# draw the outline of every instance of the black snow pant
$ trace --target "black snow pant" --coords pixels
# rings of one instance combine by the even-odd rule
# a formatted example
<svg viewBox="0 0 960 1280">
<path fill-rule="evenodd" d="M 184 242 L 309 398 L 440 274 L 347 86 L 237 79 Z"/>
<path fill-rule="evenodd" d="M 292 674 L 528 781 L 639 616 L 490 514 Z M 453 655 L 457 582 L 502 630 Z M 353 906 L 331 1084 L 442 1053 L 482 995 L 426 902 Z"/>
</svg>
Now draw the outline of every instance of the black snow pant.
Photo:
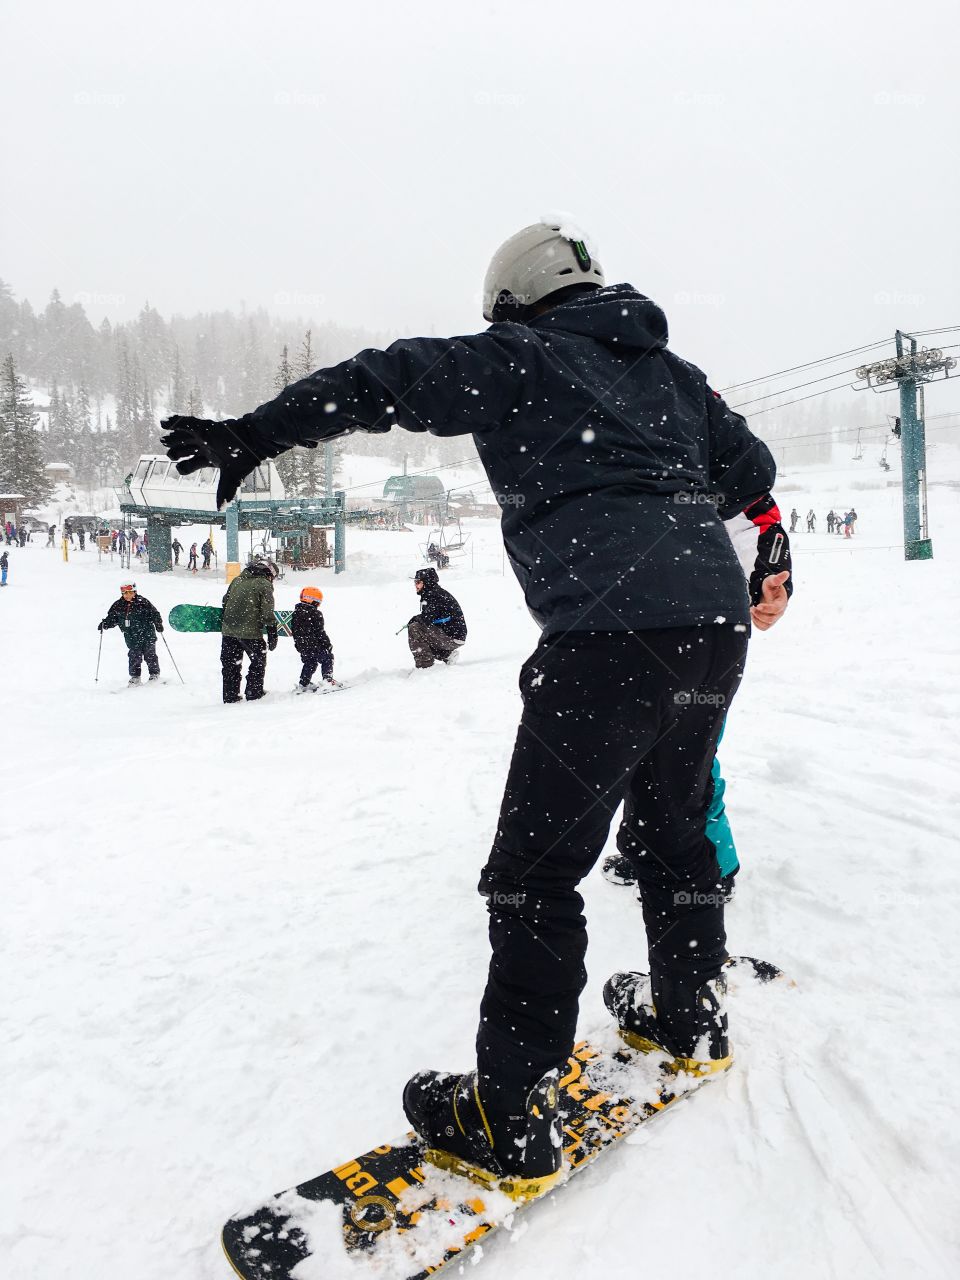
<svg viewBox="0 0 960 1280">
<path fill-rule="evenodd" d="M 600 856 L 617 806 L 625 804 L 617 845 L 634 862 L 639 884 L 654 999 L 660 1015 L 681 991 L 695 990 L 719 972 L 726 952 L 717 852 L 705 835 L 707 811 L 713 792 L 711 769 L 723 721 L 741 679 L 748 634 L 731 626 L 712 625 L 631 632 L 573 633 L 542 642 L 520 671 L 524 708 L 507 780 L 494 845 L 478 886 L 488 900 L 491 959 L 477 1039 L 478 1067 L 485 1099 L 495 1110 L 513 1110 L 543 1073 L 565 1062 L 574 1044 L 579 996 L 585 984 L 586 923 L 577 886 Z M 634 969 L 646 970 L 643 939 L 636 938 Z"/>
<path fill-rule="evenodd" d="M 245 653 L 249 659 L 245 695 L 247 700 L 255 700 L 263 696 L 266 664 L 266 642 L 262 639 L 247 639 L 224 635 L 221 644 L 221 659 L 223 683 L 223 702 L 228 703 L 240 701 L 242 662 Z"/>
<path fill-rule="evenodd" d="M 160 671 L 155 642 L 141 646 L 128 648 L 128 670 L 131 678 L 140 678 L 142 669 L 142 663 L 145 659 L 149 675 L 158 675 Z"/>
<path fill-rule="evenodd" d="M 334 666 L 334 656 L 331 648 L 321 650 L 305 650 L 298 651 L 303 664 L 299 682 L 303 687 L 309 684 L 319 665 L 321 669 L 321 675 L 324 680 L 332 679 Z"/>
<path fill-rule="evenodd" d="M 413 620 L 407 628 L 409 645 L 417 668 L 426 668 L 432 666 L 436 660 L 446 661 L 450 653 L 460 648 L 464 642 L 453 638 L 436 625 L 424 623 L 419 620 Z"/>
</svg>

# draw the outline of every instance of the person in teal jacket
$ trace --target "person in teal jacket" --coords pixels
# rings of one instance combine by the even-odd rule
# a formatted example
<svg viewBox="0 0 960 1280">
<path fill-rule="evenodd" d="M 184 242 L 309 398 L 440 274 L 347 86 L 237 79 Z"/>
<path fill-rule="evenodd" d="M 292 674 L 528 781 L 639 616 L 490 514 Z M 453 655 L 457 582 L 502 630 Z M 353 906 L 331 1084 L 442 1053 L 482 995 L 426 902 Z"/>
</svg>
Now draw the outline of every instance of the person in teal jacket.
<svg viewBox="0 0 960 1280">
<path fill-rule="evenodd" d="M 750 592 L 752 625 L 759 630 L 767 630 L 782 616 L 792 591 L 792 581 L 784 581 L 782 592 L 772 586 L 769 596 L 763 584 L 779 571 L 791 571 L 791 561 L 788 537 L 781 524 L 780 514 L 772 495 L 767 494 L 725 525 L 747 577 Z M 722 776 L 719 758 L 715 756 L 712 765 L 713 795 L 707 812 L 705 835 L 715 848 L 719 872 L 720 890 L 727 902 L 733 897 L 735 878 L 740 868 L 738 852 L 724 804 L 726 784 Z M 605 858 L 601 872 L 610 882 L 621 885 L 632 885 L 638 883 L 629 855 L 619 851 Z M 722 742 L 723 728 L 718 743 Z"/>
</svg>

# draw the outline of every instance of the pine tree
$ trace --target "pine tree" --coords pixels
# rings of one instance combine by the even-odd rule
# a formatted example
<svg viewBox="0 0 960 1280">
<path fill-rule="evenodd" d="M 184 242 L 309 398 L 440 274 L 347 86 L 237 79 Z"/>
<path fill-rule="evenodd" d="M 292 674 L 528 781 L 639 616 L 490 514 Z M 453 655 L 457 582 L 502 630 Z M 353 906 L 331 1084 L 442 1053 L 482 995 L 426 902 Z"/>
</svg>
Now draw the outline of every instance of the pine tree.
<svg viewBox="0 0 960 1280">
<path fill-rule="evenodd" d="M 9 493 L 21 493 L 32 506 L 48 501 L 54 488 L 44 470 L 41 438 L 37 429 L 39 417 L 28 394 L 26 385 L 17 373 L 12 353 L 5 358 L 0 369 L 0 488 Z"/>
<path fill-rule="evenodd" d="M 181 360 L 179 344 L 174 349 L 174 365 L 170 385 L 170 393 L 168 407 L 169 411 L 176 414 L 184 413 L 186 401 L 186 379 Z"/>
<path fill-rule="evenodd" d="M 315 450 L 292 450 L 290 455 L 299 453 L 300 491 L 304 496 L 321 497 L 326 494 L 326 466 L 327 450 L 322 442 Z M 304 378 L 315 371 L 316 362 L 312 347 L 312 331 L 308 329 L 305 333 L 297 358 L 296 372 L 297 378 Z M 342 440 L 336 440 L 331 443 L 330 451 L 333 461 L 333 473 L 330 485 L 335 489 L 342 456 Z"/>
<path fill-rule="evenodd" d="M 198 417 L 203 417 L 203 396 L 200 386 L 195 382 L 188 396 L 187 401 L 186 412 L 189 416 Z"/>
<path fill-rule="evenodd" d="M 109 413 L 103 428 L 96 433 L 94 451 L 98 483 L 102 487 L 120 484 L 122 473 L 118 443 L 118 434 L 114 428 Z"/>
<path fill-rule="evenodd" d="M 304 450 L 296 447 L 282 453 L 274 460 L 287 496 L 301 496 L 304 492 L 303 458 Z M 274 385 L 277 392 L 281 392 L 296 379 L 289 358 L 288 347 L 284 344 L 280 362 L 274 377 Z"/>
<path fill-rule="evenodd" d="M 55 287 L 42 317 L 43 356 L 40 374 L 48 384 L 62 385 L 67 381 L 68 365 L 66 346 L 68 333 L 68 324 L 66 308 L 62 301 L 59 291 Z"/>
<path fill-rule="evenodd" d="M 314 358 L 312 352 L 312 331 L 308 329 L 305 334 L 297 360 L 297 377 L 302 378 L 315 371 L 314 366 Z"/>
<path fill-rule="evenodd" d="M 73 409 L 73 455 L 70 459 L 77 482 L 82 487 L 88 489 L 92 487 L 95 479 L 94 448 L 91 427 L 91 411 L 89 395 L 85 384 L 81 382 Z"/>
</svg>

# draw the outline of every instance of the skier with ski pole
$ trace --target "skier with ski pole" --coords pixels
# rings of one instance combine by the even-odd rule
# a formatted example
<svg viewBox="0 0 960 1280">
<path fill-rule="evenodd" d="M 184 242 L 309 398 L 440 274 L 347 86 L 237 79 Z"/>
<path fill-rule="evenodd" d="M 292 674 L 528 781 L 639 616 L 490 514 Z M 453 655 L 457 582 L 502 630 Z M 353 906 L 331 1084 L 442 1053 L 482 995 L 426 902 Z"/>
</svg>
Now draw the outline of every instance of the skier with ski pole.
<svg viewBox="0 0 960 1280">
<path fill-rule="evenodd" d="M 140 686 L 142 665 L 146 661 L 150 683 L 159 680 L 160 670 L 156 649 L 156 635 L 163 632 L 163 620 L 158 610 L 146 598 L 138 595 L 135 582 L 127 582 L 120 586 L 120 598 L 113 603 L 98 628 L 102 632 L 117 626 L 121 629 L 128 651 L 129 685 Z"/>
<path fill-rule="evenodd" d="M 560 219 L 523 228 L 494 254 L 484 285 L 485 332 L 451 338 L 412 338 L 360 354 L 288 386 L 275 400 L 226 423 L 176 416 L 166 421 L 164 445 L 182 473 L 219 467 L 218 503 L 228 501 L 255 465 L 290 448 L 395 425 L 442 436 L 472 434 L 500 507 L 505 548 L 543 638 L 519 673 L 524 706 L 494 843 L 479 884 L 488 904 L 492 957 L 479 1017 L 474 1071 L 420 1073 L 404 1088 L 404 1109 L 434 1160 L 521 1199 L 543 1194 L 563 1172 L 557 1081 L 574 1043 L 587 939 L 578 884 L 595 864 L 621 801 L 625 807 L 618 842 L 643 844 L 638 864 L 650 971 L 615 975 L 608 984 L 609 1004 L 622 1033 L 669 1054 L 676 1070 L 702 1075 L 731 1065 L 722 969 L 726 948 L 716 855 L 705 833 L 713 760 L 722 722 L 739 685 L 752 615 L 742 572 L 723 524 L 772 488 L 776 471 L 770 451 L 711 390 L 702 371 L 670 352 L 664 312 L 630 285 L 607 286 L 595 253 L 583 236 Z"/>
</svg>

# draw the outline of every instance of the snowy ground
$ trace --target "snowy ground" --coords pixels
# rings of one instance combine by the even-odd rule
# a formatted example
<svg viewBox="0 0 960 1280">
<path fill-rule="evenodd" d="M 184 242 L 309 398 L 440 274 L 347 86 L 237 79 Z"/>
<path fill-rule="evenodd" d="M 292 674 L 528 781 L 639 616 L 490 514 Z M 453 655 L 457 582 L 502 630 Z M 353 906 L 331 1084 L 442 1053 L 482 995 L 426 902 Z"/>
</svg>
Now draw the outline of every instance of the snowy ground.
<svg viewBox="0 0 960 1280">
<path fill-rule="evenodd" d="M 76 551 L 68 564 L 39 544 L 11 553 L 10 585 L 0 594 L 3 703 L 4 968 L 2 1128 L 5 1152 L 0 1255 L 10 1280 L 227 1280 L 217 1231 L 232 1210 L 317 1173 L 401 1130 L 400 1085 L 420 1067 L 468 1068 L 486 960 L 485 911 L 474 884 L 491 839 L 519 707 L 516 670 L 537 639 L 491 525 L 474 525 L 477 554 L 446 575 L 471 624 L 461 665 L 413 675 L 399 627 L 417 608 L 409 576 L 420 561 L 417 534 L 350 533 L 351 572 L 283 582 L 277 603 L 289 607 L 307 579 L 322 584 L 339 675 L 356 687 L 332 697 L 292 697 L 298 665 L 288 640 L 269 658 L 266 702 L 225 708 L 220 701 L 217 637 L 166 633 L 187 683 L 179 685 L 161 645 L 165 685 L 127 691 L 122 639 L 106 634 L 100 683 L 94 684 L 98 622 L 118 590 L 120 568 Z M 735 1071 L 527 1214 L 483 1251 L 483 1275 L 522 1280 L 725 1272 L 736 1277 L 952 1277 L 960 1271 L 958 1054 L 960 667 L 959 646 L 960 490 L 931 489 L 935 561 L 902 562 L 897 490 L 805 491 L 797 508 L 856 502 L 861 530 L 852 545 L 819 534 L 795 539 L 797 596 L 783 624 L 753 641 L 748 677 L 732 713 L 721 757 L 745 873 L 728 922 L 731 950 L 772 958 L 796 977 L 797 990 L 744 991 L 732 999 Z M 600 988 L 611 969 L 644 965 L 639 908 L 595 873 L 585 886 L 592 938 L 582 1026 L 604 1022 Z M 165 613 L 176 601 L 218 602 L 223 585 L 180 573 L 150 576 L 142 568 L 139 586 Z"/>
</svg>

